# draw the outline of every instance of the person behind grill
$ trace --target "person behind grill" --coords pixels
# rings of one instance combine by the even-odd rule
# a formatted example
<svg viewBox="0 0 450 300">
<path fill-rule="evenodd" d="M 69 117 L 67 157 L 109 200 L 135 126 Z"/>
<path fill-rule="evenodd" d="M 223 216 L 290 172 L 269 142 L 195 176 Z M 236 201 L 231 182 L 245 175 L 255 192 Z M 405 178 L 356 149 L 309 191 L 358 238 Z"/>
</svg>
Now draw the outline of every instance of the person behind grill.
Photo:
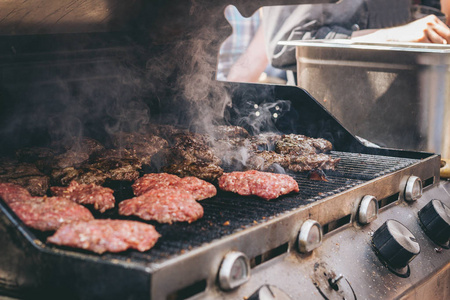
<svg viewBox="0 0 450 300">
<path fill-rule="evenodd" d="M 233 34 L 225 40 L 220 49 L 218 60 L 217 74 L 216 79 L 223 81 L 248 82 L 263 82 L 266 80 L 279 83 L 285 83 L 285 74 L 284 70 L 276 69 L 270 65 L 264 46 L 264 32 L 261 23 L 261 10 L 259 10 L 251 16 L 247 18 L 243 17 L 235 6 L 230 5 L 225 8 L 225 16 L 233 29 Z"/>
<path fill-rule="evenodd" d="M 411 21 L 411 0 L 343 0 L 338 3 L 288 6 L 276 6 L 263 8 L 266 49 L 269 61 L 274 67 L 292 71 L 288 81 L 291 85 L 296 83 L 295 74 L 296 66 L 295 47 L 291 46 L 279 45 L 279 41 L 294 40 L 327 39 L 350 39 L 362 42 L 420 42 L 445 44 L 450 43 L 450 28 L 435 15 L 430 15 L 417 20 Z M 444 2 L 449 0 L 440 0 Z"/>
</svg>

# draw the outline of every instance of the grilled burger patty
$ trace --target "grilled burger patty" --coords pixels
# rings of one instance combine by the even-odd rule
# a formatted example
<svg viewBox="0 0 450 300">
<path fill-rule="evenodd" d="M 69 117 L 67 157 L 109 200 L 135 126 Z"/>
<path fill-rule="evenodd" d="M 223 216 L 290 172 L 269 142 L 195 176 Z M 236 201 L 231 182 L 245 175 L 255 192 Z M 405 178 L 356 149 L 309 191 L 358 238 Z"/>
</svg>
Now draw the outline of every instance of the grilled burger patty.
<svg viewBox="0 0 450 300">
<path fill-rule="evenodd" d="M 142 252 L 151 249 L 159 239 L 160 235 L 152 225 L 134 221 L 104 219 L 106 220 L 95 220 L 84 222 L 77 222 L 63 225 L 56 231 L 54 235 L 49 237 L 47 241 L 54 244 L 79 248 L 92 251 L 101 254 L 105 252 L 119 252 L 124 251 L 130 248 L 135 249 Z"/>
</svg>

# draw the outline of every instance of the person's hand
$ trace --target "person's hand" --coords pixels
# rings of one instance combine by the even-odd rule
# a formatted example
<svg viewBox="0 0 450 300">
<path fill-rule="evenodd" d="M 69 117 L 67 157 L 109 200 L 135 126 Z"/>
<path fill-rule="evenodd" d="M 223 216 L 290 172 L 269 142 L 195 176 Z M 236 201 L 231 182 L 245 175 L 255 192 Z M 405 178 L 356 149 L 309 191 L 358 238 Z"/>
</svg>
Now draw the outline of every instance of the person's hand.
<svg viewBox="0 0 450 300">
<path fill-rule="evenodd" d="M 406 42 L 439 43 L 437 44 L 450 44 L 450 31 L 449 27 L 434 15 L 430 15 L 402 26 L 370 31 L 361 30 L 360 32 L 355 32 L 351 39 L 362 41 L 385 42 L 385 41 Z"/>
</svg>

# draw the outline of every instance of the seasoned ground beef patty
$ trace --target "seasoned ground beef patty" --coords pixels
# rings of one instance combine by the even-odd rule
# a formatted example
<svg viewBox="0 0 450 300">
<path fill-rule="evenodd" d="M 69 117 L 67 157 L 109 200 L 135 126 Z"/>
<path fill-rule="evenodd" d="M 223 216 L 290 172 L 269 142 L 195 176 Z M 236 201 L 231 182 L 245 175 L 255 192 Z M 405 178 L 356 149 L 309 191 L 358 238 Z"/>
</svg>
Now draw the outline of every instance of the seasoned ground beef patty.
<svg viewBox="0 0 450 300">
<path fill-rule="evenodd" d="M 148 192 L 154 189 L 163 188 L 168 188 L 168 187 L 179 190 L 188 192 L 192 194 L 195 200 L 201 200 L 213 197 L 217 192 L 216 188 L 210 183 L 192 176 L 181 178 L 173 174 L 161 173 L 149 173 L 151 174 L 146 174 L 137 180 L 135 182 L 132 186 L 135 195 L 139 196 Z"/>
<path fill-rule="evenodd" d="M 289 175 L 264 172 L 253 170 L 249 170 L 251 171 L 226 173 L 219 178 L 219 185 L 220 189 L 237 193 L 244 196 L 255 195 L 264 199 L 269 200 L 277 198 L 282 195 L 292 192 L 298 192 L 299 188 L 297 182 Z"/>
<path fill-rule="evenodd" d="M 92 251 L 101 254 L 105 252 L 119 252 L 124 251 L 130 248 L 135 249 L 142 252 L 148 250 L 154 246 L 160 236 L 152 225 L 136 221 L 103 219 L 105 220 L 94 220 L 86 222 L 77 222 L 61 226 L 54 235 L 48 238 L 47 241 L 54 244 L 79 248 Z"/>
<path fill-rule="evenodd" d="M 77 221 L 86 221 L 93 220 L 94 218 L 90 211 L 83 206 L 62 197 L 33 197 L 28 200 L 20 202 L 13 202 L 9 204 L 10 207 L 23 222 L 30 227 L 42 231 L 53 231 L 58 229 L 61 225 Z"/>
<path fill-rule="evenodd" d="M 190 193 L 169 188 L 161 188 L 152 190 L 140 196 L 130 199 L 122 201 L 119 205 L 119 214 L 127 216 L 135 215 L 144 220 L 153 220 L 162 223 L 185 222 L 190 223 L 202 217 L 203 215 L 203 208 L 194 198 Z"/>
<path fill-rule="evenodd" d="M 79 204 L 84 204 L 93 205 L 94 209 L 98 210 L 101 212 L 103 212 L 114 207 L 115 203 L 114 192 L 112 189 L 100 186 L 93 184 L 80 184 L 76 181 L 72 181 L 68 187 L 51 187 L 50 189 L 53 195 L 66 198 L 70 200 Z"/>
</svg>

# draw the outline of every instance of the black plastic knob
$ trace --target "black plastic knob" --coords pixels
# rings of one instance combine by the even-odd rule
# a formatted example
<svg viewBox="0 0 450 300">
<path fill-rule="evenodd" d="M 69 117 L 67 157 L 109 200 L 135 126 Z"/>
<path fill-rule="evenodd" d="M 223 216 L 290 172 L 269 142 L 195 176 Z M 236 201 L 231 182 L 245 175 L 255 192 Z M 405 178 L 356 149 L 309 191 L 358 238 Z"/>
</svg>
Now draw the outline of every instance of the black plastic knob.
<svg viewBox="0 0 450 300">
<path fill-rule="evenodd" d="M 440 245 L 444 245 L 448 244 L 450 236 L 450 208 L 439 200 L 435 199 L 432 200 L 420 210 L 418 214 L 421 225 L 427 235 L 435 242 Z"/>
<path fill-rule="evenodd" d="M 400 269 L 406 267 L 420 252 L 420 246 L 411 232 L 404 225 L 397 221 L 393 220 L 388 220 L 373 233 L 372 242 L 376 252 L 380 257 L 385 262 L 391 267 Z"/>
</svg>

